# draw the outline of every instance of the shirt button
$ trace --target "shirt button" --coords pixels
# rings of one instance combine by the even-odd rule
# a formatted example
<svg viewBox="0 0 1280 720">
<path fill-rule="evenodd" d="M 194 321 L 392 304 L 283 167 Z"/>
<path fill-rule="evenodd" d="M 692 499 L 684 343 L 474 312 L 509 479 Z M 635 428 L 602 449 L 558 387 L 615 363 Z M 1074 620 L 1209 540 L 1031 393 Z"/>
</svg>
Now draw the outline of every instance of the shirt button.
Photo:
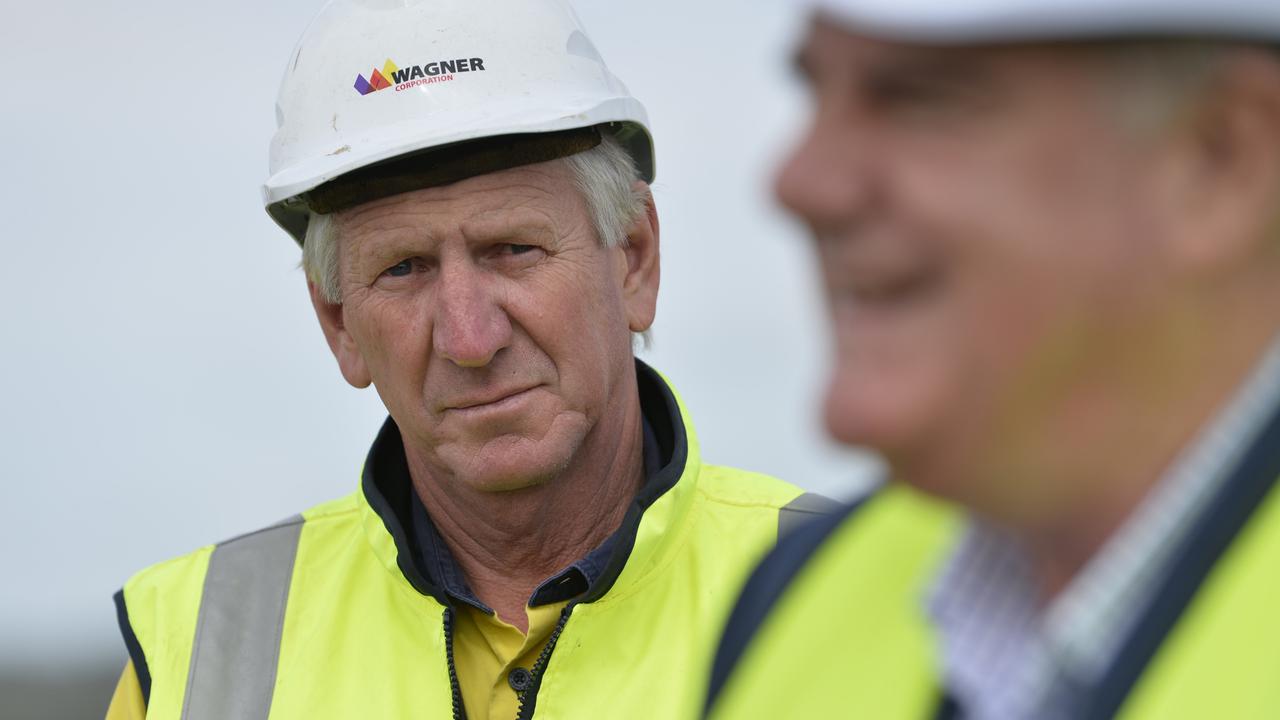
<svg viewBox="0 0 1280 720">
<path fill-rule="evenodd" d="M 508 682 L 511 688 L 518 693 L 523 693 L 531 686 L 533 678 L 531 673 L 523 667 L 516 667 L 508 673 Z"/>
</svg>

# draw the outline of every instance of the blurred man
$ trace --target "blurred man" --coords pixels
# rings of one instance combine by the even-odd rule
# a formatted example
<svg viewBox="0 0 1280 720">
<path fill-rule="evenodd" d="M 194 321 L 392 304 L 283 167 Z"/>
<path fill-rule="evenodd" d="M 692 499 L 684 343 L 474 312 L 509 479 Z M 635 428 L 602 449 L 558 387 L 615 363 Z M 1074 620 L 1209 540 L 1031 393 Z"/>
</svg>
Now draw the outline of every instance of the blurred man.
<svg viewBox="0 0 1280 720">
<path fill-rule="evenodd" d="M 747 573 L 786 522 L 814 506 L 799 490 L 771 478 L 702 464 L 688 418 L 666 380 L 632 356 L 633 333 L 645 333 L 654 319 L 659 280 L 659 226 L 648 184 L 655 170 L 644 110 L 609 72 L 568 6 L 557 0 L 399 2 L 335 0 L 312 22 L 289 62 L 278 104 L 279 125 L 264 193 L 268 213 L 301 244 L 314 310 L 344 377 L 354 387 L 374 386 L 391 414 L 369 451 L 359 491 L 276 525 L 144 570 L 116 598 L 131 659 L 109 717 L 211 718 L 674 717 L 697 715 L 718 631 Z"/>
<path fill-rule="evenodd" d="M 776 179 L 779 198 L 811 229 L 822 270 L 837 344 L 825 418 L 835 438 L 883 452 L 897 480 L 835 520 L 806 527 L 780 546 L 753 577 L 732 619 L 716 664 L 711 705 L 714 717 L 1005 718 L 1231 718 L 1280 716 L 1280 621 L 1273 609 L 1280 592 L 1280 492 L 1271 491 L 1280 471 L 1280 5 L 1271 0 L 969 0 L 905 3 L 900 0 L 827 0 L 818 4 L 796 62 L 815 99 L 812 124 Z"/>
</svg>

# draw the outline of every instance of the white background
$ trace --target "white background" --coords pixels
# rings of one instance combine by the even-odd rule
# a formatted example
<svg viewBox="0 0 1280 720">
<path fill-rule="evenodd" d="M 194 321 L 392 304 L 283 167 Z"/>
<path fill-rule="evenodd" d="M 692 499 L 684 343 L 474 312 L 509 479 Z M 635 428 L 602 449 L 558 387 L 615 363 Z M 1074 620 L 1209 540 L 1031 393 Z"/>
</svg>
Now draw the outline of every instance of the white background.
<svg viewBox="0 0 1280 720">
<path fill-rule="evenodd" d="M 344 385 L 311 313 L 292 241 L 271 223 L 259 205 L 276 90 L 286 58 L 319 0 L 103 3 L 86 0 L 0 1 L 0 74 L 5 84 L 0 110 L 0 447 L 0 664 L 63 669 L 73 660 L 123 658 L 110 597 L 133 570 L 280 518 L 356 488 L 359 465 L 384 412 L 376 396 Z M 804 99 L 785 62 L 802 22 L 791 6 L 759 0 L 653 0 L 642 4 L 580 0 L 579 13 L 611 68 L 649 108 L 657 147 L 657 200 L 662 227 L 663 284 L 653 350 L 644 356 L 672 379 L 691 408 L 707 459 L 776 474 L 811 489 L 847 496 L 872 469 L 870 460 L 838 451 L 824 440 L 815 406 L 825 369 L 824 320 L 803 235 L 777 210 L 768 194 L 769 172 L 803 121 Z"/>
</svg>

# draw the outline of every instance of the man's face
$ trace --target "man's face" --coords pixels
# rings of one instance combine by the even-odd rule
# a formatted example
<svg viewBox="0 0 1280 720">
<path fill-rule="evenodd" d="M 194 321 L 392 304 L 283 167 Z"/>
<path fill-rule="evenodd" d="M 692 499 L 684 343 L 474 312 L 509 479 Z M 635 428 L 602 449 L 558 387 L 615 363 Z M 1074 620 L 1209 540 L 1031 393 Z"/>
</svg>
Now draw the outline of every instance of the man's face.
<svg viewBox="0 0 1280 720">
<path fill-rule="evenodd" d="M 1143 367 L 1127 339 L 1162 291 L 1160 260 L 1151 240 L 1171 231 L 1172 218 L 1158 180 L 1169 159 L 1154 135 L 1143 136 L 1124 124 L 1110 89 L 1100 79 L 1097 56 L 1075 47 L 935 48 L 873 41 L 817 20 L 798 57 L 815 99 L 813 123 L 776 178 L 778 197 L 812 229 L 834 328 L 836 356 L 826 403 L 827 428 L 841 441 L 880 449 L 903 479 L 944 494 L 967 495 L 1026 479 L 1018 475 L 1043 460 L 1046 448 L 1070 449 L 1071 438 L 1109 401 L 1104 390 L 1132 367 Z"/>
<path fill-rule="evenodd" d="M 540 483 L 563 471 L 603 428 L 613 428 L 635 403 L 635 392 L 622 392 L 632 383 L 631 330 L 643 330 L 651 319 L 656 284 L 637 290 L 629 249 L 600 247 L 582 198 L 563 163 L 545 163 L 495 173 L 368 203 L 337 215 L 342 303 L 335 350 L 347 379 L 358 386 L 372 381 L 402 433 L 410 456 L 416 455 L 435 478 L 484 491 L 506 491 Z"/>
</svg>

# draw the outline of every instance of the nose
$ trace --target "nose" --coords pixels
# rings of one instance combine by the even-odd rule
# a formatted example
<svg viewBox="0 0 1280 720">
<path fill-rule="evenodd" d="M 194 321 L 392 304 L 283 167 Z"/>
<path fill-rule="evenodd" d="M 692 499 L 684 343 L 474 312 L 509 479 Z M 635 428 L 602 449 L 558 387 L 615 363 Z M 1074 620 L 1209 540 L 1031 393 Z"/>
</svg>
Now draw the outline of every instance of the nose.
<svg viewBox="0 0 1280 720">
<path fill-rule="evenodd" d="M 458 262 L 442 268 L 435 295 L 435 313 L 432 338 L 434 351 L 459 367 L 482 367 L 488 365 L 500 350 L 510 345 L 512 334 L 510 320 L 492 283 L 488 281 L 481 270 L 468 263 Z"/>
<path fill-rule="evenodd" d="M 871 138 L 859 130 L 852 118 L 824 117 L 821 112 L 777 171 L 774 184 L 775 195 L 782 205 L 805 221 L 818 234 L 845 228 L 864 213 L 873 195 Z"/>
</svg>

